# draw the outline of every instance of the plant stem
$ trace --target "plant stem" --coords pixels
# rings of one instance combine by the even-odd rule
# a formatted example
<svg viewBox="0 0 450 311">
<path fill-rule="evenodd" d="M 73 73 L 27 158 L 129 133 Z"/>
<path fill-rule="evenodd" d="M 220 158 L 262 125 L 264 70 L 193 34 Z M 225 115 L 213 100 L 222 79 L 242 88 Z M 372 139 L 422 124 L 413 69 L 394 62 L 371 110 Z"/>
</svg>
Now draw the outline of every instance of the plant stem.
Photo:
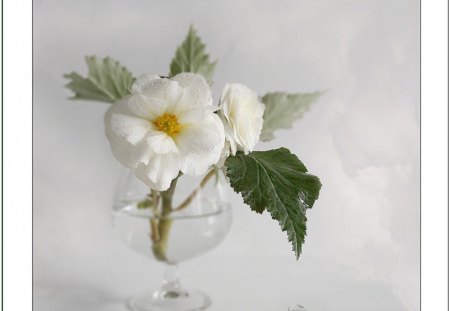
<svg viewBox="0 0 450 311">
<path fill-rule="evenodd" d="M 159 216 L 159 211 L 158 209 L 159 205 L 159 201 L 160 195 L 159 197 L 159 192 L 155 190 L 151 190 L 151 194 L 147 195 L 153 200 L 151 200 L 152 204 L 151 208 L 153 209 L 153 215 L 156 215 L 156 217 L 151 217 L 150 220 L 151 232 L 151 236 L 152 242 L 156 242 L 160 239 L 159 235 L 158 226 L 158 220 L 155 218 Z"/>
<path fill-rule="evenodd" d="M 157 219 L 153 218 L 150 218 L 151 234 L 150 236 L 153 243 L 158 242 L 160 238 L 159 236 L 158 223 Z"/>
<path fill-rule="evenodd" d="M 150 195 L 152 199 L 153 204 L 152 207 L 155 211 L 156 209 L 157 211 L 159 202 L 160 195 L 159 197 L 159 192 L 155 190 L 151 190 L 151 194 Z"/>
<path fill-rule="evenodd" d="M 214 169 L 213 169 L 203 178 L 199 185 L 180 205 L 173 210 L 174 211 L 178 211 L 188 206 L 192 201 L 200 190 L 203 188 L 210 178 L 216 174 L 216 170 Z"/>
<path fill-rule="evenodd" d="M 167 250 L 170 230 L 173 222 L 168 216 L 172 211 L 172 200 L 178 177 L 172 181 L 171 185 L 168 190 L 161 192 L 162 208 L 161 215 L 158 215 L 157 234 L 158 239 L 153 241 L 152 249 L 155 257 L 161 261 L 167 261 Z M 153 220 L 157 221 L 154 217 Z"/>
<path fill-rule="evenodd" d="M 167 262 L 167 251 L 170 231 L 173 221 L 169 216 L 171 212 L 178 211 L 188 206 L 199 192 L 216 173 L 216 170 L 213 169 L 203 178 L 199 185 L 178 207 L 174 208 L 172 206 L 172 200 L 178 179 L 181 175 L 181 174 L 173 180 L 168 190 L 159 193 L 153 190 L 151 194 L 153 203 L 154 215 L 150 220 L 151 229 L 152 249 L 154 256 L 158 260 Z M 161 198 L 161 211 L 158 210 L 159 204 L 159 198 Z"/>
</svg>

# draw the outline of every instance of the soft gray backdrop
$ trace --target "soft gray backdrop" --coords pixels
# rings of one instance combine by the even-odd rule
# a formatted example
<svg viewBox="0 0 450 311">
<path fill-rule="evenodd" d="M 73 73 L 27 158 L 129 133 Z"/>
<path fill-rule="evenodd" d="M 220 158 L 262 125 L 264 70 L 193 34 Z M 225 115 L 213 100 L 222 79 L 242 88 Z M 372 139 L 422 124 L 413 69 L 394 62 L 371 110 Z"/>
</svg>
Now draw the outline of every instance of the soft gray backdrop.
<svg viewBox="0 0 450 311">
<path fill-rule="evenodd" d="M 34 299 L 36 311 L 122 311 L 121 299 L 144 288 L 157 287 L 161 276 L 161 266 L 129 250 L 113 237 L 110 222 L 110 206 L 120 166 L 113 158 L 103 131 L 103 114 L 108 104 L 68 101 L 69 92 L 64 87 L 63 73 L 74 70 L 85 73 L 84 55 L 109 55 L 119 60 L 136 75 L 148 72 L 167 73 L 170 60 L 191 23 L 195 25 L 213 58 L 219 58 L 213 90 L 216 98 L 225 82 L 241 82 L 262 94 L 268 91 L 311 91 L 327 89 L 327 93 L 292 130 L 277 132 L 277 141 L 257 147 L 263 149 L 286 146 L 298 155 L 312 172 L 321 177 L 323 187 L 319 201 L 309 213 L 308 235 L 300 261 L 296 262 L 285 234 L 268 215 L 258 216 L 243 205 L 238 195 L 233 196 L 234 222 L 229 236 L 218 249 L 181 266 L 185 283 L 206 290 L 214 299 L 213 311 L 243 310 L 282 311 L 292 304 L 302 303 L 312 311 L 379 311 L 419 310 L 419 0 L 344 1 L 203 1 L 35 0 L 34 5 Z"/>
</svg>

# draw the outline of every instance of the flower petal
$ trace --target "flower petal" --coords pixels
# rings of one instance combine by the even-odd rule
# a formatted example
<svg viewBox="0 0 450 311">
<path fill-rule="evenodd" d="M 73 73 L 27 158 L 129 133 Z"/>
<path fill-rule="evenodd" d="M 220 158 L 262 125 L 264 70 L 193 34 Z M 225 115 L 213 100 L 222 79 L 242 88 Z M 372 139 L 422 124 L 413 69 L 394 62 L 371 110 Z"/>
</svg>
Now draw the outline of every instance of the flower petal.
<svg viewBox="0 0 450 311">
<path fill-rule="evenodd" d="M 246 154 L 253 151 L 254 147 L 259 140 L 260 135 L 263 123 L 263 115 L 265 106 L 260 102 L 256 93 L 244 85 L 236 83 L 231 84 L 227 84 L 223 90 L 220 100 L 220 115 L 225 124 L 226 136 L 231 145 L 232 153 L 235 154 L 237 149 L 242 151 Z"/>
<path fill-rule="evenodd" d="M 235 139 L 234 138 L 234 134 L 233 130 L 230 126 L 230 125 L 225 122 L 224 121 L 224 126 L 226 142 L 229 146 L 231 150 L 231 154 L 234 155 L 236 155 L 237 149 L 237 143 Z"/>
<path fill-rule="evenodd" d="M 187 125 L 196 124 L 200 121 L 202 121 L 204 117 L 214 112 L 219 108 L 216 106 L 210 105 L 212 106 L 205 106 L 179 112 L 177 115 L 178 120 L 180 124 Z"/>
<path fill-rule="evenodd" d="M 211 90 L 209 86 L 204 77 L 198 74 L 190 73 L 180 73 L 170 80 L 175 81 L 183 88 L 183 96 L 181 101 L 176 111 L 191 109 L 195 107 L 203 106 L 212 105 L 212 99 Z"/>
<path fill-rule="evenodd" d="M 221 151 L 213 153 L 195 154 L 191 153 L 186 155 L 181 159 L 180 165 L 180 169 L 184 174 L 197 176 L 205 173 L 210 167 L 218 162 L 220 158 Z"/>
<path fill-rule="evenodd" d="M 130 168 L 136 168 L 139 163 L 147 162 L 152 152 L 145 140 L 135 145 L 133 145 L 126 141 L 115 138 L 110 138 L 110 147 L 113 154 L 116 159 L 124 166 Z"/>
<path fill-rule="evenodd" d="M 178 163 L 176 155 L 161 155 L 153 154 L 147 164 L 141 163 L 136 167 L 135 173 L 138 179 L 139 179 L 143 182 L 151 189 L 159 191 L 164 191 L 168 189 L 173 179 L 177 177 L 179 170 Z"/>
<path fill-rule="evenodd" d="M 147 85 L 153 80 L 161 79 L 158 75 L 154 74 L 143 74 L 136 79 L 132 86 L 131 91 L 132 94 L 142 94 Z"/>
<path fill-rule="evenodd" d="M 261 118 L 255 118 L 251 119 L 246 122 L 244 121 L 238 122 L 238 125 L 236 127 L 238 130 L 237 137 L 240 138 L 236 140 L 243 142 L 241 143 L 244 153 L 247 154 L 253 151 L 254 146 L 256 145 L 259 139 L 263 123 L 262 116 L 261 114 Z"/>
<path fill-rule="evenodd" d="M 143 139 L 152 125 L 149 121 L 135 116 L 129 108 L 127 102 L 128 98 L 111 105 L 109 109 L 106 111 L 104 119 L 105 127 L 108 138 L 112 136 L 125 140 L 134 145 Z"/>
<path fill-rule="evenodd" d="M 183 90 L 180 86 L 177 81 L 172 81 L 166 78 L 158 78 L 149 78 L 147 79 L 143 78 L 135 89 L 137 90 L 135 94 L 140 94 L 169 106 L 177 105 L 183 95 Z"/>
<path fill-rule="evenodd" d="M 127 167 L 134 168 L 141 161 L 146 161 L 151 151 L 145 139 L 151 126 L 151 124 L 147 121 L 134 116 L 128 108 L 126 102 L 127 98 L 110 106 L 105 115 L 104 121 L 105 125 L 105 133 L 110 143 L 111 150 L 115 158 L 123 165 Z"/>
<path fill-rule="evenodd" d="M 186 135 L 185 140 L 181 141 L 180 150 L 180 170 L 184 173 L 190 175 L 199 175 L 203 174 L 213 165 L 219 162 L 224 147 L 225 137 L 223 125 L 219 117 L 215 114 L 206 115 L 203 122 L 199 123 L 202 127 L 194 129 Z"/>
<path fill-rule="evenodd" d="M 219 117 L 215 114 L 210 112 L 205 112 L 202 117 L 195 122 L 188 124 L 183 124 L 183 130 L 175 137 L 175 141 L 182 153 L 204 153 L 211 152 L 217 149 L 222 150 L 225 137 L 223 124 Z"/>
<path fill-rule="evenodd" d="M 152 121 L 164 113 L 165 109 L 164 103 L 160 100 L 154 99 L 141 94 L 136 95 L 132 95 L 128 101 L 128 105 L 130 109 L 133 114 L 142 118 Z"/>
<path fill-rule="evenodd" d="M 161 77 L 156 74 L 152 73 L 147 73 L 138 77 L 131 88 L 131 94 L 142 94 L 142 93 L 147 86 L 152 82 L 150 81 L 161 79 Z"/>
<path fill-rule="evenodd" d="M 148 136 L 147 135 L 146 141 L 148 145 L 155 153 L 160 154 L 174 153 L 178 153 L 178 148 L 174 141 L 171 137 L 164 133 L 159 131 L 153 130 L 153 132 L 152 130 Z"/>
<path fill-rule="evenodd" d="M 218 161 L 215 165 L 218 168 L 222 168 L 225 164 L 226 159 L 230 156 L 232 150 L 231 149 L 231 145 L 229 141 L 227 140 L 226 139 L 224 146 L 224 148 L 222 149 L 220 157 Z"/>
</svg>

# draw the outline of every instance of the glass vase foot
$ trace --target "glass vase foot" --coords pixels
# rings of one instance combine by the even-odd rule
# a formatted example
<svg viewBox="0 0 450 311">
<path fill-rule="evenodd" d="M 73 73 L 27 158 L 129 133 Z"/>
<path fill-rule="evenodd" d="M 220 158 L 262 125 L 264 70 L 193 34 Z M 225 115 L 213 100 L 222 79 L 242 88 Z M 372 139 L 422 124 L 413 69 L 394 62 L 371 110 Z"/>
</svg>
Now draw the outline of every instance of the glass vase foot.
<svg viewBox="0 0 450 311">
<path fill-rule="evenodd" d="M 159 290 L 150 295 L 147 293 L 135 296 L 131 298 L 128 304 L 130 310 L 137 311 L 195 311 L 208 309 L 211 305 L 211 299 L 205 294 L 196 290 L 171 291 Z"/>
</svg>

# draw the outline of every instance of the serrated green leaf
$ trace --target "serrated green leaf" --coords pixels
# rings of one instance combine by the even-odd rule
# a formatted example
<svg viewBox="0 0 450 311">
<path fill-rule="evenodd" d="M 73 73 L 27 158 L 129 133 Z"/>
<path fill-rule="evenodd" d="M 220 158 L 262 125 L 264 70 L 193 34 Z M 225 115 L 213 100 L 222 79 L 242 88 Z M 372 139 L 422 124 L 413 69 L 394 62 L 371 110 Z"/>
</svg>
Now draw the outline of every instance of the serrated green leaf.
<svg viewBox="0 0 450 311">
<path fill-rule="evenodd" d="M 71 80 L 66 86 L 74 92 L 72 99 L 83 100 L 90 100 L 113 103 L 129 94 L 129 90 L 134 80 L 132 75 L 129 70 L 128 70 L 118 62 L 108 57 L 102 59 L 96 56 L 88 56 L 85 58 L 88 68 L 88 76 L 85 78 L 75 72 L 63 75 L 66 78 Z"/>
<path fill-rule="evenodd" d="M 307 169 L 299 159 L 286 148 L 281 148 L 276 150 L 252 152 L 247 155 L 241 152 L 227 158 L 225 164 L 227 168 L 227 176 L 233 189 L 241 194 L 245 203 L 249 205 L 252 210 L 261 213 L 266 210 L 271 214 L 272 218 L 278 221 L 283 231 L 287 231 L 288 239 L 292 244 L 298 260 L 306 234 L 306 209 L 311 207 L 318 198 L 321 185 L 319 178 L 306 173 Z"/>
<path fill-rule="evenodd" d="M 170 65 L 170 74 L 172 77 L 182 72 L 188 72 L 197 73 L 203 75 L 208 82 L 211 83 L 213 74 L 217 61 L 211 62 L 209 60 L 209 55 L 205 53 L 205 45 L 197 34 L 195 29 L 191 26 L 187 35 L 187 36 L 181 45 L 177 48 L 175 56 Z"/>
<path fill-rule="evenodd" d="M 264 121 L 262 131 L 260 136 L 260 140 L 265 141 L 271 141 L 274 137 L 274 131 L 283 128 L 290 128 L 295 120 L 300 119 L 309 108 L 324 92 L 319 92 L 299 94 L 291 94 L 280 92 L 273 93 L 268 93 L 261 98 L 265 106 L 265 111 L 263 117 Z"/>
</svg>

